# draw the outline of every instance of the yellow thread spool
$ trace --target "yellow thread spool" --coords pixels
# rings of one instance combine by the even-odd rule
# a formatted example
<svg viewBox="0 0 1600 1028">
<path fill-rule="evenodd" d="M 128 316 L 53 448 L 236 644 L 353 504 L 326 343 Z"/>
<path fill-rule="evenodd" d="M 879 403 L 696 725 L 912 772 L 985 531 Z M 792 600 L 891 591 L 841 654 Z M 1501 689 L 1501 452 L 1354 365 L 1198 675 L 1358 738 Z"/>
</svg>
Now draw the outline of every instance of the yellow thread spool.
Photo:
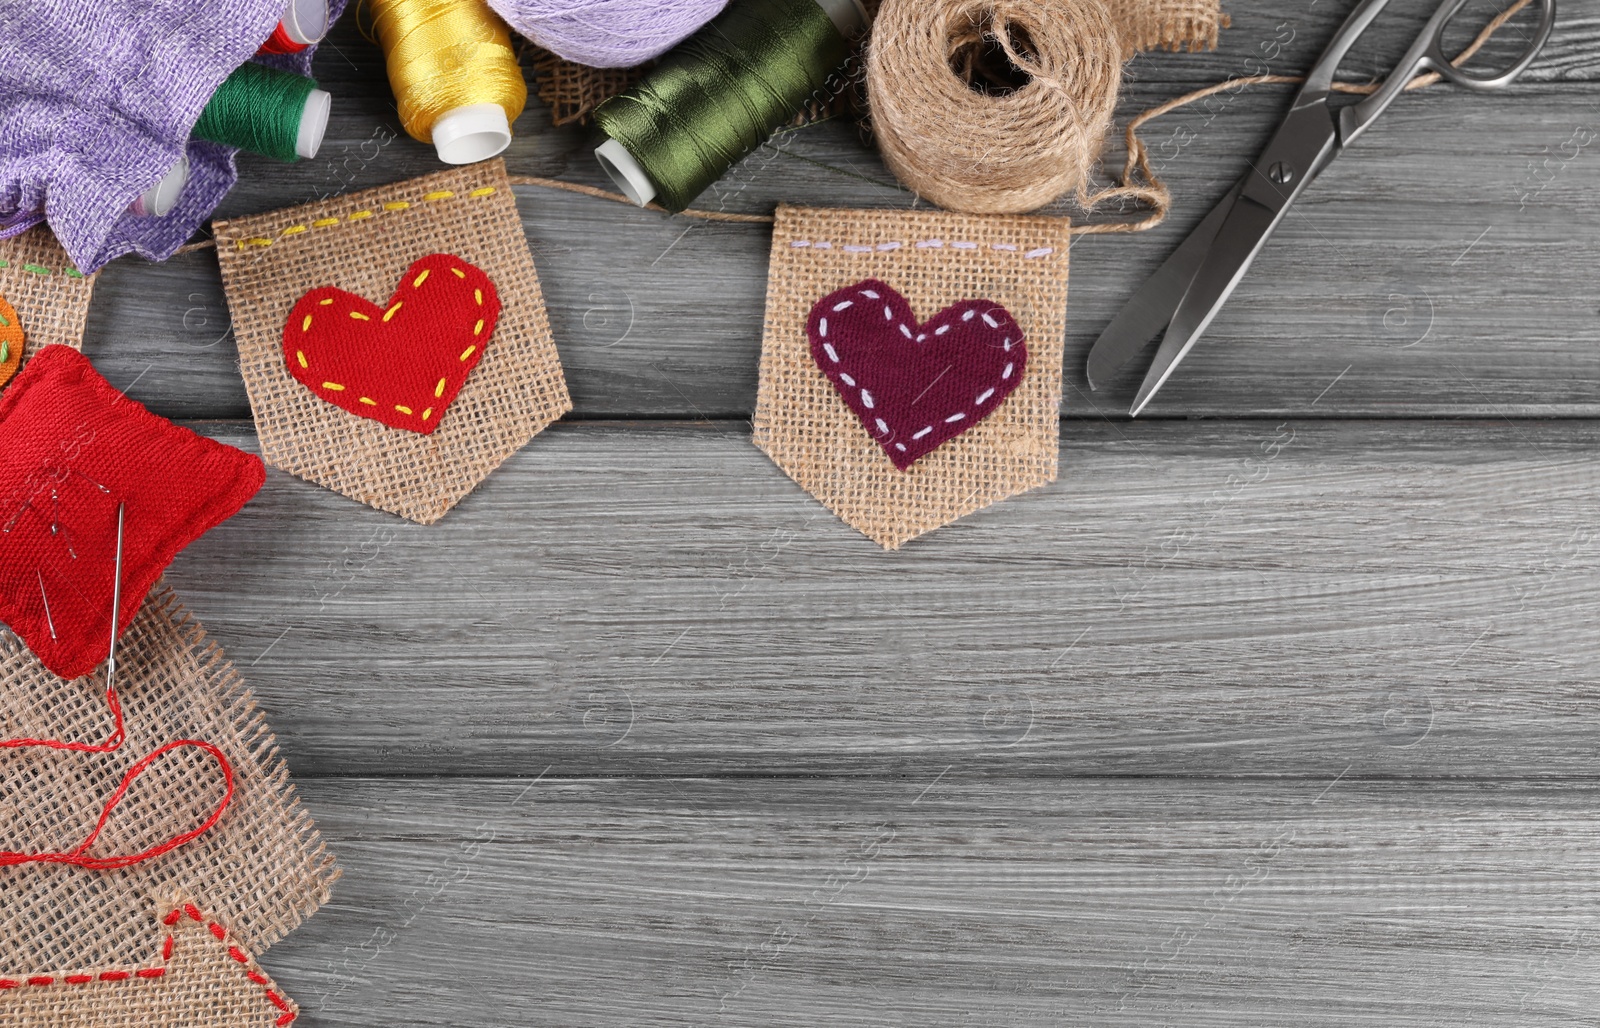
<svg viewBox="0 0 1600 1028">
<path fill-rule="evenodd" d="M 386 56 L 388 72 L 403 127 L 414 139 L 434 144 L 442 161 L 452 164 L 467 164 L 493 157 L 510 145 L 511 125 L 526 106 L 527 88 L 504 22 L 481 0 L 367 0 L 376 40 Z"/>
</svg>

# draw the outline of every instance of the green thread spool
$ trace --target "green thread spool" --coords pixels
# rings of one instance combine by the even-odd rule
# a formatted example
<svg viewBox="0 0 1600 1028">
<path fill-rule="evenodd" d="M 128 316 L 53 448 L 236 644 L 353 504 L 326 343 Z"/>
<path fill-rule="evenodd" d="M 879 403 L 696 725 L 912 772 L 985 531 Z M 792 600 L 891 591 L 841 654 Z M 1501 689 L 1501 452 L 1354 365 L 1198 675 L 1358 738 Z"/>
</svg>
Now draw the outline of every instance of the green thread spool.
<svg viewBox="0 0 1600 1028">
<path fill-rule="evenodd" d="M 192 136 L 288 162 L 316 156 L 326 129 L 331 101 L 330 94 L 317 88 L 315 80 L 248 62 L 229 75 L 206 106 L 193 130 Z"/>
<path fill-rule="evenodd" d="M 849 57 L 852 39 L 867 27 L 867 16 L 857 0 L 734 0 L 723 13 L 667 55 L 639 84 L 599 106 L 594 117 L 607 138 L 596 151 L 597 160 L 622 190 L 641 207 L 656 199 L 669 210 L 681 211 L 740 160 L 749 155 L 828 86 L 829 78 Z"/>
</svg>

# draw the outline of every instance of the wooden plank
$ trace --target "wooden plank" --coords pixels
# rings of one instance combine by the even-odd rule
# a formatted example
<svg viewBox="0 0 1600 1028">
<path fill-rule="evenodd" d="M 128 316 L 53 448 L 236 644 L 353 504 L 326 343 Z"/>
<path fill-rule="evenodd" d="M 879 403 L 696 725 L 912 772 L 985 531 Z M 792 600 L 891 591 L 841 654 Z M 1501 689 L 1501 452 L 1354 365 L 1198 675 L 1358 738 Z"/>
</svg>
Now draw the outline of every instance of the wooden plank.
<svg viewBox="0 0 1600 1028">
<path fill-rule="evenodd" d="M 1569 1025 L 1592 1016 L 1600 871 L 1595 786 L 1334 780 L 1295 783 L 1096 779 L 1067 782 L 968 778 L 965 768 L 892 780 L 530 780 L 543 766 L 532 761 L 525 781 L 307 781 L 305 799 L 347 869 L 331 905 L 262 960 L 315 1025 L 959 1025 L 1294 1024 L 1310 1026 Z"/>
<path fill-rule="evenodd" d="M 888 554 L 845 527 L 750 445 L 746 428 L 728 423 L 560 426 L 533 442 L 439 525 L 423 529 L 274 471 L 259 499 L 179 557 L 170 580 L 255 686 L 298 774 L 509 774 L 550 763 L 563 774 L 925 774 L 943 767 L 1046 774 L 1335 774 L 1348 767 L 1408 775 L 1582 776 L 1592 774 L 1600 544 L 1592 513 L 1600 476 L 1600 424 L 1323 422 L 1067 423 L 1061 480 Z M 250 447 L 248 432 L 220 426 L 217 437 Z"/>
<path fill-rule="evenodd" d="M 1600 261 L 1600 124 L 1588 84 L 1527 84 L 1498 99 L 1442 88 L 1406 98 L 1310 194 L 1182 371 L 1150 410 L 1157 415 L 1567 416 L 1600 414 L 1600 332 L 1592 286 Z M 754 404 L 768 234 L 761 226 L 706 225 L 545 190 L 524 189 L 522 208 L 580 417 L 747 417 Z M 114 382 L 165 415 L 195 418 L 243 418 L 249 413 L 212 254 L 193 254 L 159 266 L 122 260 L 104 274 L 90 318 L 86 346 Z M 1241 171 L 1283 112 L 1288 90 L 1272 87 L 1214 98 L 1151 126 L 1147 137 L 1178 202 L 1170 224 L 1146 236 L 1088 239 L 1075 248 L 1068 355 L 1068 414 L 1123 413 L 1137 380 L 1132 373 L 1106 393 L 1088 396 L 1081 365 L 1097 332 Z M 318 62 L 341 99 L 319 160 L 286 166 L 251 158 L 218 216 L 257 212 L 438 170 L 430 149 L 400 134 L 375 49 L 345 34 Z M 849 125 L 827 125 L 784 136 L 713 188 L 703 207 L 768 212 L 776 202 L 903 207 L 910 200 Z M 547 130 L 535 110 L 524 116 L 507 162 L 514 171 L 605 185 L 580 130 Z M 1123 99 L 1123 118 L 1174 95 L 1179 86 L 1140 72 Z M 1230 42 L 1272 27 L 1271 14 L 1241 12 Z M 1318 49 L 1332 26 L 1320 9 L 1294 46 Z M 1315 403 L 1323 383 L 1343 370 L 1341 388 Z M 1141 58 L 1154 69 L 1203 55 Z M 1286 69 L 1311 59 L 1296 49 L 1280 59 Z M 1581 16 L 1573 24 L 1593 37 L 1600 26 Z"/>
</svg>

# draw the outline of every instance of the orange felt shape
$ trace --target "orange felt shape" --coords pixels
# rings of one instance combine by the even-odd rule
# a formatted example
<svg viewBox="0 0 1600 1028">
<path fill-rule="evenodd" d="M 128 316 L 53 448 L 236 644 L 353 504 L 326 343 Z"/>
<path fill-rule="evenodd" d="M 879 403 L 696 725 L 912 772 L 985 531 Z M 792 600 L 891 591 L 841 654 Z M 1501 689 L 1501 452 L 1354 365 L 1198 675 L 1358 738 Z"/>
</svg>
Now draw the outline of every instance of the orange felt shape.
<svg viewBox="0 0 1600 1028">
<path fill-rule="evenodd" d="M 414 262 L 402 277 L 395 294 L 381 307 L 339 288 L 323 287 L 305 294 L 295 306 L 283 330 L 284 359 L 292 376 L 316 395 L 350 413 L 398 429 L 431 436 L 485 351 L 500 311 L 500 298 L 490 278 L 477 267 L 450 254 L 432 254 Z"/>
<path fill-rule="evenodd" d="M 25 340 L 25 335 L 18 316 L 16 312 L 3 296 L 0 296 L 0 388 L 7 384 L 18 370 L 21 364 Z"/>
</svg>

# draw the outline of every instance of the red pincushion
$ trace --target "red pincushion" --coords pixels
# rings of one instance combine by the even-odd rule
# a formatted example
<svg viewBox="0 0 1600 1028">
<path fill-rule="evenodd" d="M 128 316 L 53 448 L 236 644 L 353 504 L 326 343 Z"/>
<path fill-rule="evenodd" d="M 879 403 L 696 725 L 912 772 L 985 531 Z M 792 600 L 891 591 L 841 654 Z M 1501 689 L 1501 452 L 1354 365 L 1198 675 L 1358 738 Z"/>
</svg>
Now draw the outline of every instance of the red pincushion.
<svg viewBox="0 0 1600 1028">
<path fill-rule="evenodd" d="M 125 504 L 123 569 L 119 630 L 125 629 L 162 572 L 185 546 L 238 511 L 264 484 L 264 468 L 259 458 L 205 438 L 155 415 L 114 389 L 77 350 L 52 344 L 33 357 L 0 399 L 0 619 L 13 629 L 53 673 L 69 679 L 88 674 L 109 655 L 118 504 Z"/>
</svg>

